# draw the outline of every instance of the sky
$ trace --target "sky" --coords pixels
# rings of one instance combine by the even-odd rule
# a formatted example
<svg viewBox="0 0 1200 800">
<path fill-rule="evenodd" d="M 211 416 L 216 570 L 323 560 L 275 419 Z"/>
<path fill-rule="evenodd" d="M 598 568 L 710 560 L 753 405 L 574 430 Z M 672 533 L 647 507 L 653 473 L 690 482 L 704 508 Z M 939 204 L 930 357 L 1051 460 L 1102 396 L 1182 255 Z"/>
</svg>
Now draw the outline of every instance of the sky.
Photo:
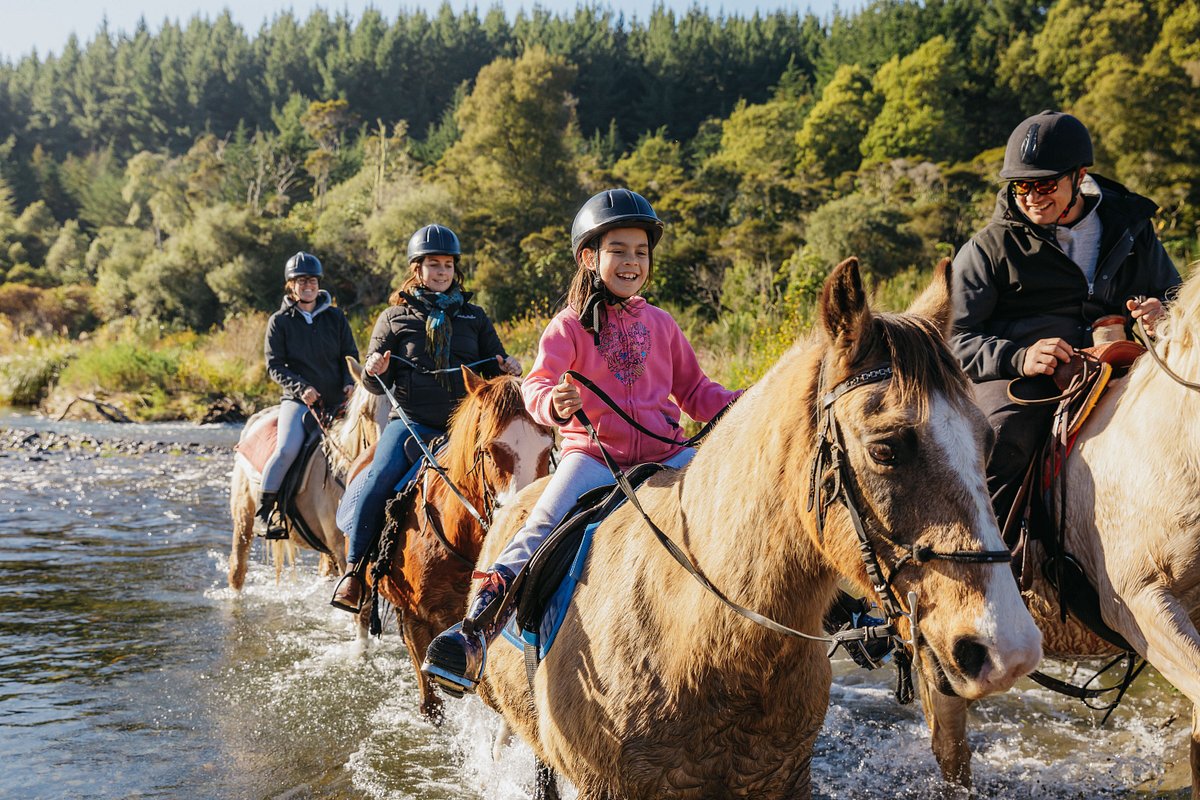
<svg viewBox="0 0 1200 800">
<path fill-rule="evenodd" d="M 151 29 L 157 32 L 165 18 L 184 21 L 197 14 L 215 18 L 226 6 L 231 8 L 235 21 L 253 35 L 264 21 L 289 8 L 302 19 L 318 6 L 334 12 L 345 10 L 357 19 L 365 8 L 376 7 L 390 20 L 395 19 L 400 10 L 436 10 L 443 0 L 258 0 L 142 0 L 5 0 L 0 6 L 4 23 L 0 28 L 0 60 L 15 61 L 35 50 L 42 58 L 52 52 L 58 54 L 73 31 L 83 44 L 91 39 L 106 17 L 111 32 L 132 31 L 143 16 Z M 684 11 L 696 3 L 714 13 L 749 17 L 755 10 L 766 11 L 781 9 L 804 12 L 810 9 L 822 18 L 828 17 L 836 7 L 850 11 L 863 6 L 862 0 L 658 0 L 675 11 Z M 450 0 L 455 10 L 476 7 L 482 15 L 497 2 L 504 7 L 510 18 L 523 7 L 531 8 L 535 0 Z M 601 4 L 632 17 L 644 18 L 655 0 L 602 0 Z M 538 0 L 537 4 L 553 12 L 574 10 L 579 0 Z"/>
</svg>

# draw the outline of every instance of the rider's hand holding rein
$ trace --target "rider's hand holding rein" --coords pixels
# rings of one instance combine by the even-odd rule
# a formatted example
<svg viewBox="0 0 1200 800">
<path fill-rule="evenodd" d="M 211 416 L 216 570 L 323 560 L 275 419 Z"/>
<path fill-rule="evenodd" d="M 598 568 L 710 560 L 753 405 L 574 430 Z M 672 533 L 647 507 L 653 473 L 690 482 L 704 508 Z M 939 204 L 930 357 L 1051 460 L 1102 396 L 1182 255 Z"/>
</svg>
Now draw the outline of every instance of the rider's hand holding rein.
<svg viewBox="0 0 1200 800">
<path fill-rule="evenodd" d="M 307 406 L 314 407 L 321 401 L 321 396 L 317 390 L 311 386 L 307 386 L 301 394 L 301 399 Z"/>
<path fill-rule="evenodd" d="M 1037 341 L 1026 349 L 1021 368 L 1021 372 L 1023 376 L 1048 375 L 1053 375 L 1059 362 L 1067 362 L 1071 360 L 1073 349 L 1066 341 L 1060 338 L 1045 338 Z"/>
<path fill-rule="evenodd" d="M 1155 325 L 1160 322 L 1165 314 L 1165 307 L 1159 298 L 1152 297 L 1140 299 L 1132 298 L 1126 302 L 1126 306 L 1134 320 L 1142 319 L 1143 325 L 1148 333 L 1155 334 Z"/>
<path fill-rule="evenodd" d="M 520 361 L 511 355 L 504 357 L 497 355 L 496 359 L 502 372 L 516 377 L 520 377 L 523 371 Z"/>
<path fill-rule="evenodd" d="M 564 374 L 561 381 L 551 391 L 550 397 L 554 412 L 560 420 L 566 421 L 576 412 L 582 408 L 582 401 L 578 386 L 572 377 L 568 374 Z"/>
<path fill-rule="evenodd" d="M 367 359 L 364 365 L 364 371 L 370 375 L 377 376 L 385 373 L 390 365 L 391 351 L 388 350 L 383 353 L 372 353 Z"/>
</svg>

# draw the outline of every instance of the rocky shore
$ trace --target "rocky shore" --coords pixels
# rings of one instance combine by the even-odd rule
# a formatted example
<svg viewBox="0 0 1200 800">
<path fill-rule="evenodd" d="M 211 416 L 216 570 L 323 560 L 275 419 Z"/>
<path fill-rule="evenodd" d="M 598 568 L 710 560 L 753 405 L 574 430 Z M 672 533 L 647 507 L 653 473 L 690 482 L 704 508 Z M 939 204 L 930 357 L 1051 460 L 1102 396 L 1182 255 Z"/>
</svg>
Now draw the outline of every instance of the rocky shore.
<svg viewBox="0 0 1200 800">
<path fill-rule="evenodd" d="M 226 455 L 231 451 L 229 447 L 202 444 L 133 439 L 119 436 L 94 436 L 70 434 L 0 426 L 0 454 L 23 454 L 26 460 L 37 460 L 47 455 L 60 454 L 83 458 L 116 455 L 165 454 L 194 455 Z"/>
</svg>

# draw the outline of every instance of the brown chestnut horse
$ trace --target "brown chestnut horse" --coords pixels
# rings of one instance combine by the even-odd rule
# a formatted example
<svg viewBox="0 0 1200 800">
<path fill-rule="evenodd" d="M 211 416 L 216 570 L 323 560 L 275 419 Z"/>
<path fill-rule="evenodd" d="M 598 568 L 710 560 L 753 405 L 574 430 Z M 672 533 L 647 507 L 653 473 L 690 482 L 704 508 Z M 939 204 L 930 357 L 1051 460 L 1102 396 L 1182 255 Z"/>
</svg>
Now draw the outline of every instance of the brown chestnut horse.
<svg viewBox="0 0 1200 800">
<path fill-rule="evenodd" d="M 394 556 L 388 574 L 380 580 L 379 593 L 397 609 L 401 630 L 418 680 L 421 713 L 430 718 L 440 718 L 441 700 L 419 668 L 432 637 L 461 619 L 465 610 L 472 566 L 480 551 L 484 533 L 479 524 L 435 472 L 426 469 L 414 502 L 404 506 L 401 519 L 395 519 L 396 503 L 388 505 L 387 535 L 395 537 Z M 518 378 L 506 375 L 485 381 L 464 367 L 467 394 L 453 414 L 448 430 L 449 444 L 439 461 L 452 481 L 480 513 L 511 503 L 520 489 L 548 473 L 553 433 L 534 422 L 525 409 Z M 442 531 L 451 551 L 436 535 L 434 527 Z"/>
<path fill-rule="evenodd" d="M 373 446 L 387 420 L 389 409 L 385 400 L 367 391 L 359 384 L 350 400 L 344 418 L 335 423 L 330 432 L 331 441 L 324 442 L 321 451 L 313 455 L 305 469 L 301 487 L 294 499 L 295 511 L 302 515 L 308 527 L 333 555 L 321 555 L 321 574 L 340 574 L 345 568 L 345 537 L 336 525 L 335 514 L 344 489 L 337 481 L 345 477 L 351 461 L 363 451 Z M 241 591 L 245 580 L 250 545 L 254 537 L 253 524 L 261 476 L 252 464 L 238 452 L 231 477 L 230 502 L 233 530 L 227 584 L 236 591 Z M 295 546 L 308 547 L 294 531 L 290 539 L 271 543 L 278 577 L 285 555 L 290 556 Z M 259 425 L 267 423 L 279 413 L 279 406 L 273 406 L 257 413 L 244 426 L 240 438 L 245 441 Z M 355 359 L 347 359 L 356 381 L 361 380 L 361 367 Z"/>
<path fill-rule="evenodd" d="M 1099 593 L 1101 613 L 1105 623 L 1124 638 L 1191 703 L 1190 760 L 1193 798 L 1200 798 L 1200 587 L 1200 387 L 1181 386 L 1146 354 L 1102 397 L 1066 463 L 1067 498 L 1065 543 Z M 1156 347 L 1171 370 L 1186 381 L 1200 385 L 1200 277 L 1190 278 L 1170 305 L 1167 323 L 1160 323 Z M 947 780 L 970 783 L 970 752 L 966 738 L 966 701 L 923 686 L 926 714 L 933 733 L 933 750 Z M 1044 635 L 1047 655 L 1066 660 L 1106 655 L 1117 651 L 1070 619 L 1060 623 L 1057 598 L 1038 575 L 1025 599 Z"/>
<path fill-rule="evenodd" d="M 823 419 L 836 421 L 836 443 L 868 538 L 898 597 L 919 597 L 918 664 L 927 678 L 972 699 L 1008 688 L 1041 658 L 1040 636 L 1022 603 L 1007 562 L 978 564 L 975 559 L 1004 548 L 989 506 L 983 471 L 988 428 L 943 340 L 949 319 L 948 269 L 943 263 L 933 286 L 906 315 L 871 313 L 855 260 L 839 264 L 826 283 L 820 305 L 821 332 L 800 341 L 726 413 L 683 471 L 655 476 L 637 492 L 651 518 L 728 597 L 785 625 L 819 638 L 840 576 L 872 592 L 851 514 L 841 502 L 828 505 L 822 531 L 807 503 Z M 832 671 L 822 642 L 780 635 L 732 613 L 676 563 L 628 503 L 608 518 L 596 532 L 579 587 L 552 649 L 536 673 L 532 695 L 521 651 L 500 641 L 491 648 L 480 694 L 532 748 L 536 756 L 575 784 L 581 800 L 754 797 L 763 800 L 810 797 L 810 755 L 828 705 Z M 518 527 L 545 484 L 539 481 L 496 519 L 478 564 L 487 565 Z M 932 552 L 939 557 L 970 551 L 969 561 L 922 560 Z M 900 617 L 900 632 L 912 639 L 912 626 Z M 888 380 L 866 381 L 888 366 Z M 857 386 L 842 394 L 833 387 Z"/>
</svg>

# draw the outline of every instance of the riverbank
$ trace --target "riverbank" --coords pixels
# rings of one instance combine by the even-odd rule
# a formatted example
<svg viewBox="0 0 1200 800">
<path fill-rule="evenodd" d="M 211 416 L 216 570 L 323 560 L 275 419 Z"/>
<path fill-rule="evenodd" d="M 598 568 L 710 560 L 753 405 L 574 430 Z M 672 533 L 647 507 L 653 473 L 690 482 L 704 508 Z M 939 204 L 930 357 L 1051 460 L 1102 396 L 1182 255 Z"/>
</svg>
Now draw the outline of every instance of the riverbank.
<svg viewBox="0 0 1200 800">
<path fill-rule="evenodd" d="M 74 458 L 92 458 L 116 455 L 166 454 L 175 455 L 223 455 L 229 453 L 229 448 L 221 445 L 122 438 L 118 436 L 104 437 L 81 434 L 70 434 L 0 426 L 0 452 L 22 453 L 33 458 L 50 454 L 66 454 Z"/>
</svg>

